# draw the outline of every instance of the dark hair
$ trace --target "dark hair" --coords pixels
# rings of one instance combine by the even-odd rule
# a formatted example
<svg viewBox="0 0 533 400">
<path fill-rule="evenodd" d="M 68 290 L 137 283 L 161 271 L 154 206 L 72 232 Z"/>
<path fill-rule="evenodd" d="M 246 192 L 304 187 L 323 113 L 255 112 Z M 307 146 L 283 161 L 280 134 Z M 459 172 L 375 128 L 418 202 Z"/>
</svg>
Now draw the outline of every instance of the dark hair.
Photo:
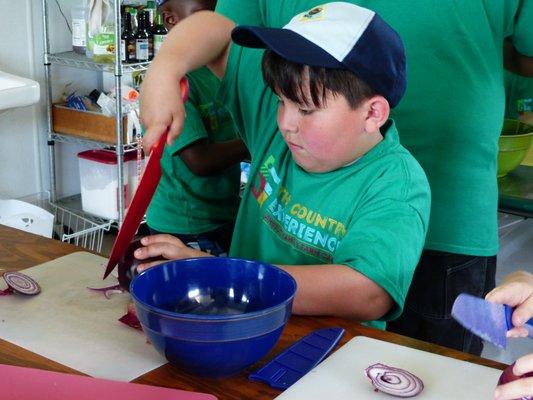
<svg viewBox="0 0 533 400">
<path fill-rule="evenodd" d="M 215 8 L 217 3 L 217 0 L 196 0 L 193 2 L 197 3 L 198 7 L 202 10 L 209 10 L 214 11 Z M 175 11 L 179 10 L 178 6 L 183 5 L 183 0 L 170 0 L 164 3 L 163 3 L 161 7 L 166 7 L 166 9 L 175 10 Z"/>
<path fill-rule="evenodd" d="M 281 57 L 270 50 L 266 50 L 263 56 L 262 63 L 263 78 L 267 84 L 273 91 L 282 95 L 294 102 L 310 106 L 321 107 L 325 105 L 326 98 L 328 91 L 334 95 L 343 95 L 352 109 L 356 109 L 362 101 L 376 95 L 376 91 L 350 71 L 346 70 L 310 66 L 291 62 Z M 304 78 L 306 83 L 308 77 L 311 100 L 303 95 L 308 91 L 304 87 Z"/>
<path fill-rule="evenodd" d="M 202 0 L 201 2 L 205 10 L 206 9 L 211 10 L 215 10 L 216 4 L 217 4 L 217 0 Z"/>
</svg>

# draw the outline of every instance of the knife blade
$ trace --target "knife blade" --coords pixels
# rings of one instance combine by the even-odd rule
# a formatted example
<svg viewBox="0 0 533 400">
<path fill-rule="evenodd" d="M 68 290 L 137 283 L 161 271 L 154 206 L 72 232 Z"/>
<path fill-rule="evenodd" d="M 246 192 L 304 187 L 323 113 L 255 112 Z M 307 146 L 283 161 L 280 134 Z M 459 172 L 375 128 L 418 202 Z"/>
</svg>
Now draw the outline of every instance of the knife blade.
<svg viewBox="0 0 533 400">
<path fill-rule="evenodd" d="M 507 339 L 506 332 L 514 327 L 511 319 L 513 310 L 510 306 L 488 302 L 484 299 L 463 293 L 456 298 L 452 308 L 452 317 L 464 327 L 481 338 L 490 342 L 503 349 L 506 349 Z M 523 326 L 529 331 L 529 337 L 533 337 L 533 318 Z"/>
</svg>

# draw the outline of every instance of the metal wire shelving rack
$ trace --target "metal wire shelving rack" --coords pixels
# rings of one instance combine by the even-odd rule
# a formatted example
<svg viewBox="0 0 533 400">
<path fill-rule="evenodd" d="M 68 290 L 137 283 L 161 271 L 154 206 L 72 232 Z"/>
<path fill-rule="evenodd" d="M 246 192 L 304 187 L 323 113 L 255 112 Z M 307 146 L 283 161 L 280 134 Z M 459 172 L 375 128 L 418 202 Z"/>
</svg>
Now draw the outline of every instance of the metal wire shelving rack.
<svg viewBox="0 0 533 400">
<path fill-rule="evenodd" d="M 102 249 L 104 234 L 111 229 L 111 222 L 88 215 L 80 211 L 75 212 L 70 208 L 54 203 L 50 202 L 50 192 L 45 191 L 27 196 L 17 199 L 26 202 L 35 205 L 49 212 L 54 215 L 53 237 L 62 241 L 76 245 L 100 253 Z"/>
<path fill-rule="evenodd" d="M 118 219 L 108 221 L 82 212 L 79 203 L 79 198 L 73 202 L 71 198 L 65 199 L 58 199 L 57 194 L 55 143 L 90 144 L 95 147 L 113 150 L 116 154 L 117 160 L 117 175 L 118 187 L 124 187 L 124 164 L 123 159 L 125 151 L 135 149 L 137 144 L 124 144 L 122 135 L 123 129 L 123 112 L 117 112 L 115 117 L 116 125 L 116 145 L 93 140 L 80 138 L 53 131 L 52 110 L 52 93 L 51 66 L 55 65 L 87 70 L 113 72 L 116 91 L 116 110 L 122 110 L 122 100 L 121 85 L 123 74 L 138 71 L 144 71 L 149 67 L 149 62 L 126 64 L 121 63 L 121 48 L 120 44 L 121 28 L 121 17 L 120 10 L 121 0 L 112 0 L 113 5 L 115 36 L 115 47 L 116 51 L 114 63 L 99 63 L 72 51 L 56 53 L 50 53 L 48 0 L 41 0 L 43 15 L 43 29 L 45 85 L 46 97 L 47 133 L 50 179 L 50 204 L 56 207 L 58 211 L 65 211 L 81 218 L 89 224 L 93 222 L 96 226 L 88 227 L 80 226 L 80 232 L 88 233 L 100 226 L 101 231 L 108 230 L 110 225 L 120 227 L 124 219 L 125 209 L 124 198 L 118 195 Z"/>
</svg>

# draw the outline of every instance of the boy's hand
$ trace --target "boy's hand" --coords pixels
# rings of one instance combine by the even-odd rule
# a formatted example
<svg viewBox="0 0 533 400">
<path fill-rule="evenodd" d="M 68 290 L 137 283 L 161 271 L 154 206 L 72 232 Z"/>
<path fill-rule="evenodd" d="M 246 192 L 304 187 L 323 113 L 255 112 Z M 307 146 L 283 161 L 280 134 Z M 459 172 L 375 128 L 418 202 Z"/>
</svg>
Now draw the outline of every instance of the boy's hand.
<svg viewBox="0 0 533 400">
<path fill-rule="evenodd" d="M 171 145 L 181 132 L 185 117 L 185 110 L 180 87 L 180 80 L 166 71 L 159 71 L 163 68 L 155 63 L 150 67 L 143 82 L 140 93 L 140 97 L 141 121 L 145 129 L 143 144 L 145 154 L 149 154 L 152 147 L 165 132 L 168 127 L 168 136 L 167 143 Z"/>
<path fill-rule="evenodd" d="M 512 316 L 512 322 L 515 327 L 507 332 L 507 337 L 528 337 L 528 332 L 523 326 L 533 315 L 533 274 L 523 271 L 518 271 L 507 276 L 502 284 L 494 289 L 486 296 L 486 300 L 496 303 L 508 305 L 512 307 L 516 307 Z"/>
<path fill-rule="evenodd" d="M 142 238 L 141 242 L 144 247 L 137 249 L 134 254 L 135 258 L 141 260 L 154 257 L 163 257 L 169 260 L 176 259 L 180 259 L 196 257 L 210 257 L 210 254 L 186 246 L 183 242 L 174 236 L 166 234 L 159 234 Z M 137 268 L 137 272 L 141 272 L 156 265 L 161 263 L 161 261 L 155 261 L 157 262 L 139 264 Z"/>
</svg>

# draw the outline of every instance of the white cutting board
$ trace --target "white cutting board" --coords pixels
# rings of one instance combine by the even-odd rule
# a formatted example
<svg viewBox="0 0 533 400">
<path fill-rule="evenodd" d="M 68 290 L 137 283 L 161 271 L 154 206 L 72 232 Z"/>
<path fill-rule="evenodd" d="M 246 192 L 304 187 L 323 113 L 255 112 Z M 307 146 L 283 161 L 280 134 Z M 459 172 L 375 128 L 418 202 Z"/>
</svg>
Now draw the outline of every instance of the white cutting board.
<svg viewBox="0 0 533 400">
<path fill-rule="evenodd" d="M 502 371 L 382 341 L 360 336 L 351 340 L 275 399 L 284 400 L 322 400 L 326 399 L 343 400 L 390 400 L 395 398 L 387 394 L 374 392 L 373 387 L 364 372 L 367 367 L 377 362 L 405 369 L 421 378 L 425 386 L 423 392 L 415 398 L 419 400 L 487 400 L 493 398 L 493 391 Z"/>
<path fill-rule="evenodd" d="M 119 318 L 126 313 L 127 304 L 130 298 L 129 293 L 115 294 L 108 300 L 100 293 L 88 290 L 87 287 L 102 287 L 118 283 L 113 275 L 102 281 L 106 259 L 86 252 L 77 252 L 22 271 L 37 281 L 41 287 L 41 293 L 36 296 L 11 295 L 0 297 L 0 338 L 91 376 L 122 381 L 129 381 L 167 362 L 147 342 L 143 333 L 119 322 Z"/>
</svg>

